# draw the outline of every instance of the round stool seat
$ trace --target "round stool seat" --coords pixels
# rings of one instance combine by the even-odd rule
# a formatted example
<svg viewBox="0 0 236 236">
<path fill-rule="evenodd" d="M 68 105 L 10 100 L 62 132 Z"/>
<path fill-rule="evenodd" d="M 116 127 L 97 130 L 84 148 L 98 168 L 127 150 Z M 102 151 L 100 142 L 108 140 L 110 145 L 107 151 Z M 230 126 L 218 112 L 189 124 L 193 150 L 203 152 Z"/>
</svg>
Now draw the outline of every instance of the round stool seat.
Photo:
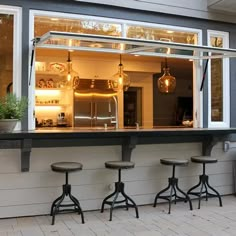
<svg viewBox="0 0 236 236">
<path fill-rule="evenodd" d="M 183 165 L 187 165 L 189 161 L 184 159 L 167 158 L 162 158 L 164 159 L 160 159 L 160 163 L 166 165 L 176 165 L 180 166 Z"/>
<path fill-rule="evenodd" d="M 75 162 L 59 162 L 51 164 L 51 169 L 56 172 L 63 172 L 63 173 L 67 172 L 71 172 L 78 171 L 82 170 L 82 166 L 83 167 L 81 163 Z"/>
<path fill-rule="evenodd" d="M 134 168 L 135 164 L 135 163 L 127 161 L 107 161 L 109 162 L 105 162 L 105 166 L 106 168 L 115 169 L 127 169 Z"/>
<path fill-rule="evenodd" d="M 192 158 L 191 156 L 191 161 L 197 163 L 216 163 L 218 160 L 215 158 L 208 156 L 193 156 Z"/>
</svg>

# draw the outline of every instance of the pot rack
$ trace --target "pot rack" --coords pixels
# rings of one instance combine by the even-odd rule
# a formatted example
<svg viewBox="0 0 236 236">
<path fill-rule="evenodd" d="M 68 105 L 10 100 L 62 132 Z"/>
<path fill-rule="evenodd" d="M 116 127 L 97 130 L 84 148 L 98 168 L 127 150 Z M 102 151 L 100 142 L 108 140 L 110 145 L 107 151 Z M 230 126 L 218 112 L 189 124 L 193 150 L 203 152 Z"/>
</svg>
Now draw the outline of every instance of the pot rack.
<svg viewBox="0 0 236 236">
<path fill-rule="evenodd" d="M 209 59 L 224 58 L 231 58 L 236 57 L 236 49 L 224 48 L 180 43 L 156 40 L 158 41 L 139 39 L 134 39 L 128 38 L 85 34 L 66 32 L 50 31 L 40 37 L 33 39 L 33 45 L 31 59 L 31 66 L 29 84 L 31 79 L 32 69 L 33 64 L 35 47 L 40 48 L 72 50 L 87 51 L 109 53 L 128 54 L 143 55 L 148 56 L 163 57 L 196 60 L 206 60 L 201 87 L 202 90 Z"/>
</svg>

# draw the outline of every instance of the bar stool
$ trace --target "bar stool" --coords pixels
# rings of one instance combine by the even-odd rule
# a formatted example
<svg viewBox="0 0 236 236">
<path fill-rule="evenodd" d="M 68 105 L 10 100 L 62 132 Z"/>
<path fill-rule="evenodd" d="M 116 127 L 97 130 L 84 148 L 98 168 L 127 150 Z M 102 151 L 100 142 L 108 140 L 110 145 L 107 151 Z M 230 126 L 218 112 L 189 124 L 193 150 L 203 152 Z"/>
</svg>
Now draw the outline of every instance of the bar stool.
<svg viewBox="0 0 236 236">
<path fill-rule="evenodd" d="M 157 201 L 158 198 L 166 200 L 169 202 L 169 210 L 168 214 L 172 213 L 171 212 L 171 207 L 172 199 L 174 196 L 175 204 L 177 199 L 182 200 L 186 202 L 187 201 L 189 202 L 190 210 L 192 210 L 192 205 L 191 200 L 187 194 L 182 190 L 179 188 L 178 183 L 178 178 L 175 177 L 175 167 L 178 166 L 187 166 L 188 164 L 188 160 L 176 159 L 166 158 L 162 158 L 164 159 L 160 159 L 160 163 L 164 165 L 169 165 L 173 166 L 172 173 L 172 177 L 168 178 L 168 182 L 169 182 L 168 186 L 162 190 L 158 193 L 157 194 L 154 201 L 154 205 L 152 206 L 156 207 Z M 170 194 L 168 195 L 161 195 L 165 192 L 167 191 L 170 190 Z M 179 196 L 177 193 L 178 190 L 184 197 Z"/>
<path fill-rule="evenodd" d="M 103 200 L 101 210 L 101 214 L 104 210 L 104 205 L 106 204 L 111 206 L 110 209 L 110 221 L 112 221 L 112 215 L 113 209 L 118 208 L 126 208 L 128 211 L 129 207 L 134 208 L 135 208 L 136 214 L 136 218 L 139 218 L 139 215 L 137 206 L 133 200 L 125 193 L 124 188 L 124 184 L 121 180 L 121 170 L 124 169 L 129 169 L 134 168 L 135 164 L 133 162 L 125 161 L 107 161 L 109 162 L 105 162 L 105 167 L 110 169 L 114 169 L 118 170 L 118 182 L 115 183 L 115 189 L 113 193 L 109 195 Z M 124 199 L 122 200 L 117 200 L 117 199 L 120 193 L 122 195 Z M 126 204 L 114 206 L 117 204 L 121 204 L 122 203 L 124 203 Z M 107 200 L 111 198 L 114 197 L 113 200 Z"/>
<path fill-rule="evenodd" d="M 213 158 L 209 156 L 193 156 L 195 157 L 191 157 L 191 161 L 195 163 L 198 163 L 203 164 L 203 174 L 199 176 L 199 183 L 188 190 L 187 194 L 189 194 L 197 196 L 199 201 L 198 204 L 198 209 L 200 209 L 201 199 L 203 194 L 205 194 L 206 201 L 207 201 L 209 197 L 218 197 L 220 207 L 222 207 L 222 202 L 220 194 L 209 184 L 209 176 L 205 174 L 205 165 L 208 164 L 217 163 L 217 159 Z M 213 190 L 211 191 L 215 193 L 209 193 L 208 189 Z M 197 187 L 198 189 L 200 186 L 200 191 L 196 191 Z M 204 190 L 203 192 L 203 188 L 204 186 Z"/>
<path fill-rule="evenodd" d="M 52 225 L 54 225 L 55 221 L 55 216 L 57 213 L 64 212 L 77 212 L 82 215 L 81 216 L 82 222 L 84 225 L 84 217 L 82 209 L 81 209 L 79 201 L 71 194 L 71 186 L 68 182 L 68 173 L 82 170 L 82 164 L 75 162 L 59 162 L 51 164 L 51 169 L 56 172 L 65 173 L 65 183 L 62 187 L 63 192 L 61 196 L 59 197 L 52 203 L 50 215 L 52 216 Z M 70 204 L 61 204 L 63 201 L 65 197 L 69 197 L 69 199 L 73 202 Z M 75 208 L 65 209 L 60 209 L 62 206 L 62 208 L 67 207 L 73 207 Z"/>
</svg>

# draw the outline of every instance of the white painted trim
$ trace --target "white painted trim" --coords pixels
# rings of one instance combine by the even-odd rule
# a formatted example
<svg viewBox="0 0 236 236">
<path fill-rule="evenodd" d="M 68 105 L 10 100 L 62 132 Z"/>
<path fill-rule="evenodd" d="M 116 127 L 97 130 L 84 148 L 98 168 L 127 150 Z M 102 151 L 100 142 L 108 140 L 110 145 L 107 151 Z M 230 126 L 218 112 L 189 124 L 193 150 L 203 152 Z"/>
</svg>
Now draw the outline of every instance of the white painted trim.
<svg viewBox="0 0 236 236">
<path fill-rule="evenodd" d="M 208 127 L 211 128 L 218 128 L 220 127 L 225 128 L 230 127 L 230 81 L 229 70 L 230 72 L 229 60 L 230 59 L 226 58 L 221 60 L 223 60 L 223 82 L 222 80 L 223 88 L 223 121 L 221 122 L 215 122 L 211 120 L 211 64 L 209 60 L 208 71 Z M 222 37 L 223 39 L 223 47 L 225 48 L 229 48 L 229 33 L 220 31 L 208 30 L 207 33 L 207 37 L 208 45 L 211 45 L 210 38 L 211 37 Z"/>
<path fill-rule="evenodd" d="M 22 9 L 19 7 L 8 6 L 4 5 L 0 5 L 0 13 L 3 14 L 7 14 L 12 15 L 14 16 L 13 27 L 13 79 L 13 93 L 14 93 L 19 97 L 21 96 L 22 78 Z M 19 121 L 16 128 L 16 130 L 20 130 L 21 127 Z"/>
<path fill-rule="evenodd" d="M 195 33 L 197 36 L 196 40 L 198 45 L 202 45 L 202 30 L 191 28 L 182 27 L 159 24 L 134 21 L 118 19 L 115 19 L 103 17 L 89 16 L 74 14 L 56 12 L 35 10 L 30 10 L 29 31 L 29 41 L 31 41 L 34 36 L 34 16 L 41 16 L 54 17 L 58 18 L 62 17 L 64 18 L 93 20 L 97 21 L 121 24 L 121 36 L 126 38 L 126 30 L 128 25 L 136 25 L 157 28 L 178 31 Z M 198 114 L 194 119 L 195 123 L 194 124 L 195 127 L 202 127 L 203 120 L 202 117 L 202 94 L 199 90 L 201 81 L 202 69 L 201 70 L 202 64 L 201 62 L 194 62 L 193 77 L 193 95 L 194 105 L 193 103 L 194 114 Z M 33 115 L 34 107 L 34 95 L 35 77 L 33 73 L 32 78 L 31 86 L 29 88 L 29 96 L 32 102 L 29 111 L 29 129 L 35 129 L 35 124 Z M 31 53 L 31 47 L 30 50 Z"/>
<path fill-rule="evenodd" d="M 32 102 L 29 104 L 28 115 L 28 129 L 30 130 L 34 130 L 35 128 L 35 116 L 34 118 L 35 110 L 35 75 L 34 71 L 35 71 L 34 67 L 35 63 L 33 63 L 31 78 L 31 83 L 30 83 L 28 92 L 29 100 Z M 31 70 L 30 66 L 31 62 L 31 56 L 33 47 L 33 43 L 32 40 L 34 37 L 34 16 L 33 11 L 30 11 L 29 16 L 29 47 L 28 64 L 29 64 L 28 73 L 30 76 L 30 70 Z M 34 55 L 35 57 L 35 54 Z M 28 82 L 29 84 L 29 81 Z"/>
</svg>

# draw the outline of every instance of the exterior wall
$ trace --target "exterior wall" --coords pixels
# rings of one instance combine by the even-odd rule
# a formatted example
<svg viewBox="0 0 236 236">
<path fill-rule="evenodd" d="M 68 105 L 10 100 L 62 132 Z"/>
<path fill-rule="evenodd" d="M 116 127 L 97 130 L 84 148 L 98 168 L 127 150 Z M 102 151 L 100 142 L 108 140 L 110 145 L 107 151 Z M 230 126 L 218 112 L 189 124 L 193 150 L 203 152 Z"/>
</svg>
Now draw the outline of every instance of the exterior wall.
<svg viewBox="0 0 236 236">
<path fill-rule="evenodd" d="M 107 147 L 94 147 L 33 149 L 31 156 L 31 172 L 20 173 L 20 150 L 0 150 L 0 162 L 5 164 L 0 165 L 0 217 L 45 214 L 49 213 L 51 203 L 61 192 L 61 186 L 64 182 L 63 174 L 53 173 L 50 169 L 50 164 L 59 161 L 80 161 L 85 166 L 82 172 L 73 173 L 70 177 L 70 181 L 73 186 L 73 194 L 78 197 L 84 210 L 96 209 L 100 208 L 102 199 L 108 194 L 113 185 L 111 185 L 117 178 L 116 171 L 104 169 L 104 162 L 110 160 L 120 160 L 121 154 L 121 146 L 111 146 Z M 235 25 L 185 17 L 175 15 L 159 14 L 155 12 L 148 12 L 100 5 L 94 5 L 69 1 L 46 1 L 38 1 L 0 0 L 0 4 L 13 5 L 23 7 L 22 59 L 22 76 L 23 80 L 22 87 L 23 95 L 28 95 L 28 63 L 29 47 L 28 42 L 29 28 L 29 9 L 34 9 L 66 12 L 126 19 L 196 28 L 203 29 L 203 42 L 206 43 L 206 30 L 210 29 L 230 32 L 230 46 L 235 48 L 236 40 Z M 189 158 L 194 155 L 200 155 L 201 145 L 196 143 L 194 144 L 179 144 L 139 145 L 133 150 L 132 159 L 136 164 L 136 168 L 123 172 L 123 179 L 126 184 L 127 193 L 131 195 L 138 204 L 144 204 L 153 203 L 155 194 L 167 184 L 167 179 L 171 171 L 169 167 L 160 166 L 159 158 L 170 157 Z M 211 184 L 222 194 L 233 194 L 233 176 L 232 167 L 234 151 L 223 153 L 221 142 L 212 150 L 212 156 L 219 158 L 219 163 L 207 166 L 207 170 L 210 175 Z M 187 168 L 177 168 L 177 174 L 180 178 L 180 185 L 185 191 L 197 182 L 202 169 L 199 165 L 191 163 Z M 234 107 L 236 84 L 235 78 L 236 66 L 236 61 L 232 58 L 231 63 L 231 114 L 232 126 L 236 126 L 236 115 Z M 204 90 L 205 108 L 207 105 L 207 85 Z M 126 1 L 119 1 L 120 6 Z M 189 6 L 196 6 L 186 1 Z M 140 5 L 136 0 L 134 6 Z M 28 122 L 24 122 L 25 130 Z M 179 5 L 176 9 L 183 10 Z M 191 9 L 188 14 L 193 16 Z M 162 12 L 168 13 L 164 8 Z M 185 14 L 186 10 L 181 12 Z M 171 9 L 169 13 L 173 13 Z"/>
<path fill-rule="evenodd" d="M 116 0 L 99 0 L 101 1 L 93 0 L 76 0 L 80 2 L 85 2 L 96 3 L 115 6 L 123 7 L 127 8 L 143 10 L 170 14 L 183 16 L 187 16 L 206 19 L 236 23 L 236 18 L 233 12 L 229 13 L 229 12 L 214 11 L 208 8 L 208 0 L 168 0 L 164 1 L 158 0 L 121 0 L 117 2 Z M 218 0 L 214 2 L 219 2 Z"/>
<path fill-rule="evenodd" d="M 116 170 L 104 169 L 104 162 L 110 160 L 120 160 L 121 150 L 120 146 L 109 146 L 107 147 L 55 148 L 33 149 L 31 155 L 31 167 L 30 172 L 24 173 L 19 172 L 20 165 L 19 158 L 19 152 L 10 150 L 1 150 L 0 155 L 0 162 L 5 164 L 0 166 L 0 217 L 11 217 L 16 216 L 48 214 L 53 200 L 61 194 L 61 187 L 65 180 L 63 174 L 52 172 L 50 169 L 50 163 L 61 161 L 78 161 L 83 163 L 83 171 L 72 173 L 69 177 L 73 194 L 80 199 L 81 205 L 84 210 L 100 209 L 103 198 L 111 192 L 114 188 L 113 184 L 117 179 L 118 175 Z M 200 155 L 201 145 L 197 143 L 187 144 L 138 145 L 133 151 L 132 159 L 136 164 L 135 169 L 124 170 L 122 174 L 122 178 L 126 185 L 126 190 L 136 202 L 138 204 L 153 204 L 155 194 L 167 185 L 168 178 L 171 174 L 171 168 L 167 166 L 161 166 L 159 159 L 164 157 L 175 158 L 185 158 L 190 159 L 190 156 L 196 155 Z M 210 183 L 222 194 L 229 194 L 233 193 L 232 165 L 233 161 L 233 152 L 222 153 L 222 143 L 219 143 L 212 151 L 213 156 L 219 158 L 218 164 L 211 164 L 207 165 L 207 172 L 210 176 Z M 188 167 L 182 167 L 176 168 L 176 174 L 179 178 L 179 186 L 186 190 L 198 182 L 198 176 L 202 171 L 202 166 L 191 162 Z"/>
</svg>

